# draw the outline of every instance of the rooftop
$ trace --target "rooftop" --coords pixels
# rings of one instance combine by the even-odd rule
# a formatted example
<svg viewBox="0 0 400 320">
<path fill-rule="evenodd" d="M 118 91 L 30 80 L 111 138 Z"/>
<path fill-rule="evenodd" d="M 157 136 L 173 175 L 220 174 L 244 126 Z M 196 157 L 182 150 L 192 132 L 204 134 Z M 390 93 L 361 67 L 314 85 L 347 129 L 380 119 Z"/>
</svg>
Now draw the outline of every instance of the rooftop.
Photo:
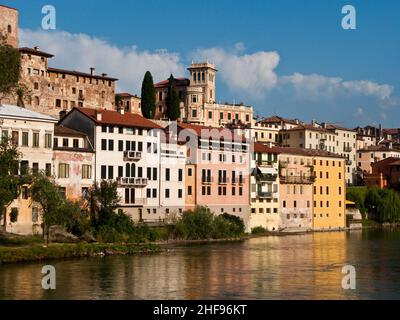
<svg viewBox="0 0 400 320">
<path fill-rule="evenodd" d="M 299 123 L 299 121 L 298 120 L 290 119 L 286 119 L 279 116 L 274 116 L 266 118 L 258 122 L 261 123 L 265 123 L 263 124 L 270 123 L 282 123 L 280 122 L 291 124 L 298 125 Z"/>
<path fill-rule="evenodd" d="M 87 73 L 71 70 L 60 69 L 54 68 L 50 68 L 49 66 L 48 71 L 49 72 L 57 73 L 61 73 L 79 76 L 92 78 L 106 80 L 113 81 L 117 81 L 118 79 L 105 76 L 98 75 L 94 75 Z"/>
<path fill-rule="evenodd" d="M 136 94 L 134 95 L 130 93 L 116 93 L 115 95 L 120 97 L 131 98 L 131 97 L 134 98 L 139 98 L 139 99 L 141 98 L 136 95 Z"/>
<path fill-rule="evenodd" d="M 52 122 L 56 123 L 57 121 L 58 120 L 48 115 L 43 114 L 21 107 L 13 105 L 0 105 L 0 117 L 20 118 L 30 120 L 43 121 L 48 122 Z"/>
<path fill-rule="evenodd" d="M 390 148 L 384 145 L 379 145 L 375 146 L 370 146 L 366 148 L 357 151 L 360 152 L 369 152 L 373 151 L 390 152 L 399 152 L 400 154 L 400 149 Z"/>
<path fill-rule="evenodd" d="M 174 78 L 175 82 L 175 86 L 189 86 L 190 84 L 190 80 L 186 78 Z M 170 83 L 169 80 L 169 79 L 162 81 L 155 84 L 154 86 L 155 88 L 159 88 L 168 87 Z"/>
<path fill-rule="evenodd" d="M 13 10 L 18 11 L 18 9 L 8 6 L 0 4 L 0 7 L 2 7 Z"/>
<path fill-rule="evenodd" d="M 86 108 L 74 108 L 71 112 L 75 110 L 83 114 L 88 117 L 96 123 L 100 125 L 110 125 L 130 127 L 134 128 L 157 129 L 162 129 L 161 127 L 152 121 L 145 118 L 137 114 L 127 113 L 122 114 L 116 111 L 108 110 L 98 110 Z M 97 114 L 101 114 L 101 120 L 97 120 Z"/>
<path fill-rule="evenodd" d="M 54 55 L 49 53 L 44 52 L 34 48 L 22 47 L 23 48 L 19 48 L 19 50 L 20 52 L 35 55 L 50 58 L 54 57 Z"/>
<path fill-rule="evenodd" d="M 333 134 L 335 134 L 330 130 L 326 128 L 321 127 L 312 125 L 313 124 L 302 124 L 304 125 L 299 125 L 296 127 L 290 129 L 284 130 L 288 132 L 293 131 L 301 131 L 305 130 L 312 131 L 323 132 Z"/>
<path fill-rule="evenodd" d="M 56 125 L 55 128 L 54 134 L 57 136 L 63 136 L 78 137 L 82 137 L 82 138 L 86 137 L 86 134 L 83 133 L 61 125 Z"/>
</svg>

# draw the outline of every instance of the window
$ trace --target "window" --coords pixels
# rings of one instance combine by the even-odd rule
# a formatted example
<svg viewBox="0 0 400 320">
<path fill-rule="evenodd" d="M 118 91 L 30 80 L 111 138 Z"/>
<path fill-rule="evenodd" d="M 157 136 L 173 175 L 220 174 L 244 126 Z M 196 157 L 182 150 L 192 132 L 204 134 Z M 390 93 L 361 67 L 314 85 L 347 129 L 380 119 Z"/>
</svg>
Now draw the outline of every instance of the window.
<svg viewBox="0 0 400 320">
<path fill-rule="evenodd" d="M 105 166 L 101 166 L 101 179 L 107 179 L 107 167 Z"/>
<path fill-rule="evenodd" d="M 188 186 L 188 191 L 187 193 L 190 197 L 192 194 L 192 186 Z"/>
<path fill-rule="evenodd" d="M 52 148 L 52 134 L 50 133 L 46 133 L 45 136 L 45 148 L 49 149 Z"/>
<path fill-rule="evenodd" d="M 118 151 L 122 152 L 123 151 L 124 143 L 122 140 L 119 140 L 118 143 Z"/>
<path fill-rule="evenodd" d="M 78 147 L 79 149 L 79 140 L 77 139 L 73 139 L 73 148 L 77 149 Z"/>
<path fill-rule="evenodd" d="M 46 163 L 45 168 L 45 173 L 47 177 L 50 177 L 52 174 L 52 165 L 50 163 Z"/>
<path fill-rule="evenodd" d="M 114 149 L 114 140 L 110 140 L 109 139 L 108 144 L 109 151 L 113 151 Z"/>
<path fill-rule="evenodd" d="M 69 164 L 61 163 L 59 165 L 59 173 L 58 177 L 61 178 L 69 178 Z"/>
<path fill-rule="evenodd" d="M 21 175 L 24 175 L 28 173 L 29 166 L 29 162 L 27 161 L 21 161 L 20 167 L 20 171 Z"/>
<path fill-rule="evenodd" d="M 166 181 L 170 181 L 170 169 L 167 168 L 165 172 L 165 179 Z"/>
<path fill-rule="evenodd" d="M 192 175 L 192 168 L 188 168 L 188 176 L 191 177 Z"/>
<path fill-rule="evenodd" d="M 14 146 L 18 146 L 19 142 L 19 132 L 17 131 L 12 131 L 12 143 Z"/>
<path fill-rule="evenodd" d="M 38 174 L 39 170 L 39 164 L 37 163 L 33 163 L 32 166 L 32 170 L 33 174 Z"/>
<path fill-rule="evenodd" d="M 183 181 L 183 171 L 184 170 L 180 169 L 178 171 L 178 181 L 181 181 L 179 182 Z"/>
<path fill-rule="evenodd" d="M 34 132 L 33 135 L 33 145 L 31 145 L 35 148 L 38 148 L 39 146 L 39 132 Z"/>
<path fill-rule="evenodd" d="M 22 146 L 23 146 L 27 147 L 29 144 L 29 133 L 27 132 L 22 132 Z"/>
<path fill-rule="evenodd" d="M 208 118 L 211 119 L 212 119 L 212 111 L 209 111 L 208 114 Z"/>
<path fill-rule="evenodd" d="M 28 187 L 24 187 L 26 186 L 22 187 L 21 192 L 21 197 L 23 200 L 27 200 L 29 196 L 28 189 Z"/>
<path fill-rule="evenodd" d="M 165 189 L 165 198 L 170 198 L 170 189 Z"/>
<path fill-rule="evenodd" d="M 101 149 L 102 151 L 106 151 L 107 149 L 107 141 L 106 139 L 102 139 L 101 142 Z"/>
<path fill-rule="evenodd" d="M 64 138 L 63 141 L 63 147 L 69 147 L 69 139 L 68 138 Z"/>
<path fill-rule="evenodd" d="M 92 176 L 91 172 L 92 168 L 91 165 L 87 165 L 83 164 L 82 167 L 82 179 L 91 179 L 91 174 Z"/>
<path fill-rule="evenodd" d="M 114 167 L 112 166 L 108 166 L 108 179 L 113 179 L 114 177 Z"/>
<path fill-rule="evenodd" d="M 38 223 L 38 218 L 39 216 L 38 211 L 39 213 L 38 207 L 32 207 L 32 222 L 36 223 L 37 221 Z"/>
<path fill-rule="evenodd" d="M 129 204 L 130 193 L 130 189 L 125 189 L 125 204 Z"/>
<path fill-rule="evenodd" d="M 152 189 L 152 196 L 153 198 L 157 198 L 157 189 Z"/>
</svg>

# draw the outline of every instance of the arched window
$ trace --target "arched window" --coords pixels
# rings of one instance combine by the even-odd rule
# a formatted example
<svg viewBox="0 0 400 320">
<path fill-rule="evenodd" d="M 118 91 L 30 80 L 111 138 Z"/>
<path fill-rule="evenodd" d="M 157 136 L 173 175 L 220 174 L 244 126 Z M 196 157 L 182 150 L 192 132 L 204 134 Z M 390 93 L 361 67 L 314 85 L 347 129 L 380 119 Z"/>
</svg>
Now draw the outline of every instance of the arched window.
<svg viewBox="0 0 400 320">
<path fill-rule="evenodd" d="M 40 100 L 39 97 L 35 96 L 34 99 L 35 105 L 39 106 L 38 105 L 40 104 Z"/>
<path fill-rule="evenodd" d="M 202 82 L 206 81 L 205 80 L 205 74 L 206 73 L 202 72 Z"/>
<path fill-rule="evenodd" d="M 201 76 L 199 71 L 197 74 L 197 79 L 200 83 L 200 76 Z"/>
<path fill-rule="evenodd" d="M 126 172 L 125 176 L 128 177 L 130 177 L 130 165 L 128 162 L 126 165 Z"/>
<path fill-rule="evenodd" d="M 12 33 L 12 29 L 11 25 L 8 25 L 8 29 L 7 27 L 8 33 Z"/>
<path fill-rule="evenodd" d="M 131 167 L 131 177 L 135 177 L 136 175 L 135 164 L 132 164 Z"/>
</svg>

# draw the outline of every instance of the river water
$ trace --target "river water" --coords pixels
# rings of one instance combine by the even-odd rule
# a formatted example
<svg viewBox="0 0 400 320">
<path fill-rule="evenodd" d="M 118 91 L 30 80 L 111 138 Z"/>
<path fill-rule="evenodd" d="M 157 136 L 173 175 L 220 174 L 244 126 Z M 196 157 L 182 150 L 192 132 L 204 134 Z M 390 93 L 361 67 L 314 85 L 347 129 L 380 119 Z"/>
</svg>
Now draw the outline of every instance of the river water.
<svg viewBox="0 0 400 320">
<path fill-rule="evenodd" d="M 43 263 L 0 266 L 0 299 L 211 299 L 400 299 L 400 230 L 371 230 L 343 232 L 255 238 L 247 241 L 171 247 L 166 253 L 147 255 L 103 257 L 50 262 L 56 269 L 56 290 L 43 290 L 41 284 Z M 346 290 L 342 289 L 342 269 L 344 265 L 353 265 L 356 271 L 356 290 Z"/>
</svg>

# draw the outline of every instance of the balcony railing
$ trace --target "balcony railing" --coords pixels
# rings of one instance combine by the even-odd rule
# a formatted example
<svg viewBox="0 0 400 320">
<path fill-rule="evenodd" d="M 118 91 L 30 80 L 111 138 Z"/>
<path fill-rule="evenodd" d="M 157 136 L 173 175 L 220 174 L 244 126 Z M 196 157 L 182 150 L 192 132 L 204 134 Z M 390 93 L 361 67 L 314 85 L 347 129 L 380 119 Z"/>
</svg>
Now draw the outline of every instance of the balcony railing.
<svg viewBox="0 0 400 320">
<path fill-rule="evenodd" d="M 203 176 L 202 179 L 202 184 L 211 184 L 213 182 L 213 178 L 208 176 Z"/>
<path fill-rule="evenodd" d="M 350 160 L 346 160 L 345 162 L 347 166 L 351 166 L 353 162 Z"/>
<path fill-rule="evenodd" d="M 277 177 L 277 175 L 275 174 L 259 174 L 257 175 L 256 176 L 256 180 L 262 182 L 271 182 L 276 181 Z"/>
<path fill-rule="evenodd" d="M 263 160 L 258 160 L 257 163 L 260 167 L 261 166 L 273 167 L 274 163 L 275 162 Z"/>
<path fill-rule="evenodd" d="M 315 181 L 315 177 L 313 176 L 280 176 L 280 182 L 286 184 L 313 184 Z"/>
<path fill-rule="evenodd" d="M 142 152 L 132 151 L 125 151 L 124 154 L 124 161 L 137 161 L 141 160 L 142 156 Z"/>
<path fill-rule="evenodd" d="M 229 182 L 229 178 L 224 178 L 226 179 L 222 178 L 219 178 L 218 180 L 218 184 L 222 185 L 224 184 L 228 184 Z"/>
<path fill-rule="evenodd" d="M 143 187 L 147 186 L 148 182 L 148 179 L 146 178 L 117 178 L 118 185 L 121 187 Z"/>
<path fill-rule="evenodd" d="M 266 199 L 270 199 L 273 198 L 273 193 L 271 192 L 258 192 L 257 195 L 258 198 Z"/>
<path fill-rule="evenodd" d="M 345 146 L 344 148 L 344 152 L 348 152 L 348 153 L 352 152 L 353 148 L 350 146 Z"/>
</svg>

